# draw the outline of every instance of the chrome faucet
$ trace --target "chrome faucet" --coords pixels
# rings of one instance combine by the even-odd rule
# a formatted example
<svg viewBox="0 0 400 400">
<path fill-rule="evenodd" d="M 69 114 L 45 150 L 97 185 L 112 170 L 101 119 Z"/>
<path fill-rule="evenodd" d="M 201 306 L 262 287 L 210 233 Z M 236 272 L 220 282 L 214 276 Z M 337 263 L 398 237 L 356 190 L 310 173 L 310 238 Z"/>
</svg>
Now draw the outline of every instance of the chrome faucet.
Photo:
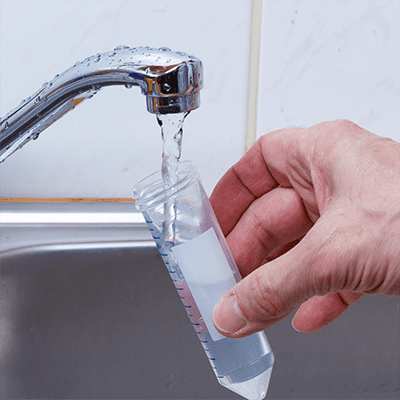
<svg viewBox="0 0 400 400">
<path fill-rule="evenodd" d="M 128 88 L 135 86 L 140 86 L 142 94 L 146 95 L 147 109 L 150 113 L 168 114 L 185 112 L 198 108 L 200 104 L 200 90 L 203 86 L 203 73 L 201 60 L 182 52 L 175 52 L 165 47 L 157 49 L 146 47 L 131 48 L 127 46 L 118 46 L 112 51 L 91 56 L 73 66 L 61 74 L 55 76 L 52 81 L 44 83 L 41 89 L 25 100 L 16 108 L 0 119 L 0 163 L 31 140 L 36 140 L 40 133 L 54 122 L 83 101 L 92 97 L 103 87 L 115 85 L 124 85 Z"/>
</svg>

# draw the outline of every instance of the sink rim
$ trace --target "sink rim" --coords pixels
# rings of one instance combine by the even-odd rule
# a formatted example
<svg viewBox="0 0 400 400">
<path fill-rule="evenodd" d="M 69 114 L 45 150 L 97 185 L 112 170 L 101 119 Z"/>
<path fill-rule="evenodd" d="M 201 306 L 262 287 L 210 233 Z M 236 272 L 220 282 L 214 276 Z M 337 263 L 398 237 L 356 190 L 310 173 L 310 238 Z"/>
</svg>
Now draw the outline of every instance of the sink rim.
<svg viewBox="0 0 400 400">
<path fill-rule="evenodd" d="M 143 216 L 135 207 L 134 202 L 87 202 L 83 203 L 67 202 L 0 202 L 0 258 L 42 251 L 66 251 L 77 250 L 110 249 L 140 247 L 154 247 L 155 244 L 148 229 Z"/>
</svg>

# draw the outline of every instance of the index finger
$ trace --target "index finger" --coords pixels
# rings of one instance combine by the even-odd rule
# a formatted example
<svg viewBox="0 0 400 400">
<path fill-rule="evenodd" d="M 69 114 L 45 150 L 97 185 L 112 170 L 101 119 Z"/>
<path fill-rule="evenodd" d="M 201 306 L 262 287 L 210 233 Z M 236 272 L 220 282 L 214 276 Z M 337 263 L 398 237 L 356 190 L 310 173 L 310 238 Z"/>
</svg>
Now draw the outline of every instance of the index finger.
<svg viewBox="0 0 400 400">
<path fill-rule="evenodd" d="M 269 168 L 269 162 L 265 159 L 262 146 L 262 137 L 256 141 L 256 142 L 240 160 L 228 170 L 216 185 L 210 197 L 210 201 L 225 237 L 229 234 L 237 223 L 243 214 L 255 200 L 271 190 L 281 185 L 274 177 Z M 288 135 L 282 135 L 282 141 L 274 140 L 271 146 L 277 149 L 271 148 L 270 154 L 276 154 L 279 159 L 280 152 L 287 159 L 287 151 L 294 148 L 293 143 L 289 147 L 287 144 Z M 299 128 L 284 129 L 284 131 L 298 130 Z M 281 132 L 280 130 L 273 133 Z M 270 137 L 271 133 L 266 136 Z"/>
</svg>

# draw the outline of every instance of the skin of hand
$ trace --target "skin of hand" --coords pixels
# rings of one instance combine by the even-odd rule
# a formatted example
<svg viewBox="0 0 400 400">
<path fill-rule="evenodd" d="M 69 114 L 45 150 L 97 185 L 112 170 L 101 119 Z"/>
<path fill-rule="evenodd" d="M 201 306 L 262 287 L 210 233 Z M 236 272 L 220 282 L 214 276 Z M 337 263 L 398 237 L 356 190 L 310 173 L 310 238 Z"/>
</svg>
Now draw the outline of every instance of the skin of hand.
<svg viewBox="0 0 400 400">
<path fill-rule="evenodd" d="M 243 279 L 225 294 L 214 309 L 213 322 L 219 332 L 228 337 L 243 337 L 265 329 L 283 319 L 299 306 L 292 322 L 294 329 L 304 332 L 313 332 L 329 324 L 365 294 L 400 295 L 400 143 L 377 136 L 346 120 L 323 122 L 308 128 L 290 128 L 272 132 L 261 137 L 249 150 L 219 181 L 210 197 L 211 203 Z"/>
</svg>

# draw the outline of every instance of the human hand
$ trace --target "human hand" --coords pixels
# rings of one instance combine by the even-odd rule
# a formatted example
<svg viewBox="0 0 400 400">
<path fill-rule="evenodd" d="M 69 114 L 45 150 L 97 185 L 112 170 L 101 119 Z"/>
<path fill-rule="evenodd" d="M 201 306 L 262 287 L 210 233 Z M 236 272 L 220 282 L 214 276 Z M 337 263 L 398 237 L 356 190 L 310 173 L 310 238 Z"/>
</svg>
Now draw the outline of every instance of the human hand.
<svg viewBox="0 0 400 400">
<path fill-rule="evenodd" d="M 346 120 L 332 122 L 326 122 L 307 128 L 289 128 L 273 132 L 261 137 L 239 162 L 229 169 L 215 187 L 210 200 L 238 267 L 244 279 L 227 292 L 214 309 L 214 324 L 221 333 L 229 337 L 242 337 L 265 329 L 286 317 L 301 304 L 291 323 L 297 331 L 313 332 L 329 324 L 365 294 L 400 295 L 400 144 L 377 136 Z"/>
</svg>

